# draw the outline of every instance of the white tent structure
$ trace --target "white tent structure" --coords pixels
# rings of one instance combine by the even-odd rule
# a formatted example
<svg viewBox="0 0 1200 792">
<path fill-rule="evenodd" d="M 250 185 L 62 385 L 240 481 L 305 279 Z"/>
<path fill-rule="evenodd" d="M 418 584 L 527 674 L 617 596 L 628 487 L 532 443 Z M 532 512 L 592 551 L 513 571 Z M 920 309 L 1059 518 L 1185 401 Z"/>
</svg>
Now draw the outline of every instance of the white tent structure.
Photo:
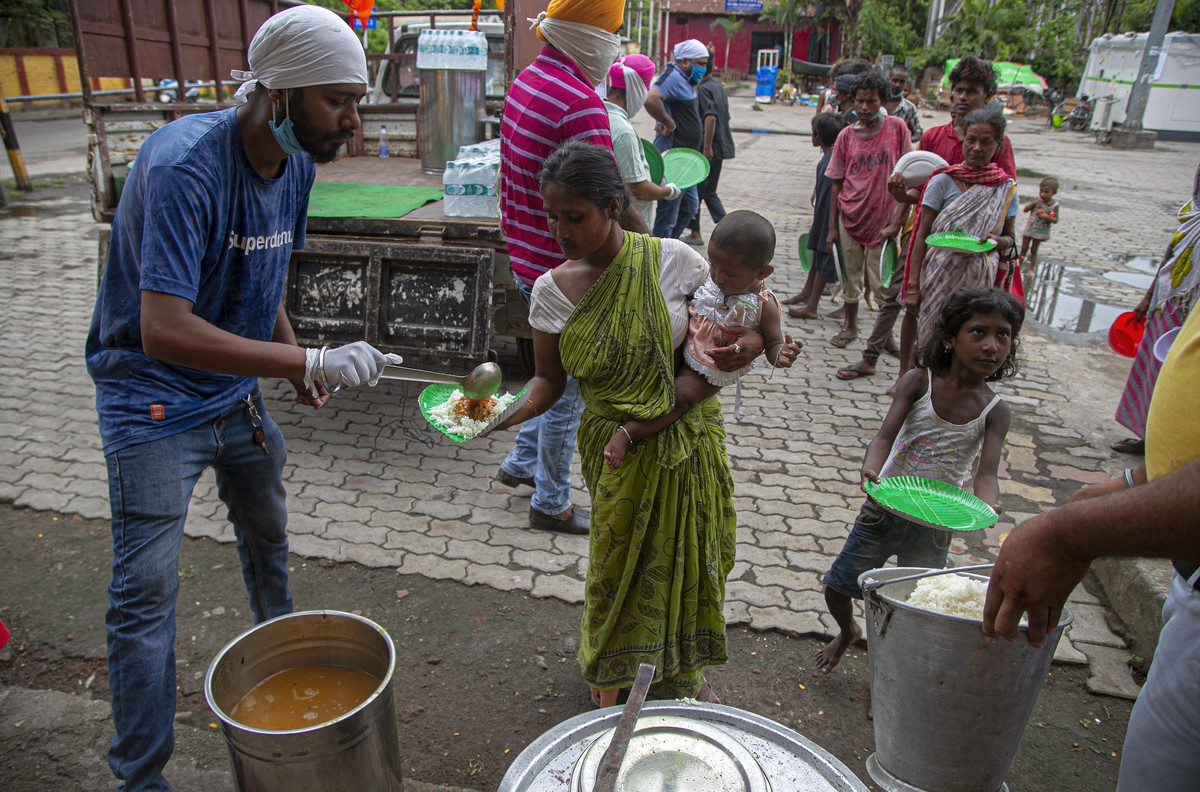
<svg viewBox="0 0 1200 792">
<path fill-rule="evenodd" d="M 1142 123 L 1143 129 L 1154 130 L 1160 140 L 1200 140 L 1200 34 L 1173 32 L 1166 35 L 1156 69 L 1151 78 L 1151 87 Z M 1126 33 L 1117 35 L 1107 34 L 1092 41 L 1083 78 L 1079 87 L 1078 96 L 1087 95 L 1095 102 L 1097 115 L 1106 103 L 1096 101 L 1108 97 L 1115 99 L 1111 106 L 1111 123 L 1125 122 L 1129 95 L 1137 75 L 1148 35 L 1144 33 Z"/>
</svg>

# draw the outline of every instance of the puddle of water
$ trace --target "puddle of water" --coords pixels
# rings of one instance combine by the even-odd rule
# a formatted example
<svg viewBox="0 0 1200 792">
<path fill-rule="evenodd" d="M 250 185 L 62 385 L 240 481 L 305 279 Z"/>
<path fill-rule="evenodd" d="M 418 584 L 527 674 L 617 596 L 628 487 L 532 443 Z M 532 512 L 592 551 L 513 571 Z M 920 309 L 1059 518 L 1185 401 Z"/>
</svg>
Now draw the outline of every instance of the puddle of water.
<svg viewBox="0 0 1200 792">
<path fill-rule="evenodd" d="M 1140 291 L 1144 291 L 1149 288 L 1153 280 L 1153 275 L 1138 273 L 1118 272 L 1104 272 L 1103 278 L 1130 286 Z"/>
<path fill-rule="evenodd" d="M 1118 262 L 1127 268 L 1140 272 L 1152 275 L 1156 273 L 1161 263 L 1161 257 L 1114 255 L 1110 255 L 1110 259 Z"/>
<path fill-rule="evenodd" d="M 1107 329 L 1120 314 L 1130 310 L 1132 301 L 1129 306 L 1100 302 L 1084 296 L 1080 283 L 1088 278 L 1099 278 L 1128 286 L 1141 293 L 1149 288 L 1160 261 L 1155 257 L 1114 255 L 1110 257 L 1125 268 L 1107 272 L 1053 263 L 1039 269 L 1038 276 L 1026 284 L 1028 312 L 1029 317 L 1056 330 L 1075 333 L 1088 333 Z"/>
</svg>

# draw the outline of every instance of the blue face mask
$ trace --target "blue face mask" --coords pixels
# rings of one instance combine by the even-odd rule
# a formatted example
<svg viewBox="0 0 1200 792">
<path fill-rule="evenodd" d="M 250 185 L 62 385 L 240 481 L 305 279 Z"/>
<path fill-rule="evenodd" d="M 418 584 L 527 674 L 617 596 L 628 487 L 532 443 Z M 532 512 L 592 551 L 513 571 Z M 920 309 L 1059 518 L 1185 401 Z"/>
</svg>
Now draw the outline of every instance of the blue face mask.
<svg viewBox="0 0 1200 792">
<path fill-rule="evenodd" d="M 705 66 L 701 66 L 693 63 L 689 77 L 691 84 L 699 84 L 707 72 L 707 68 Z"/>
<path fill-rule="evenodd" d="M 268 126 L 275 140 L 285 154 L 289 155 L 303 153 L 307 150 L 299 142 L 295 134 L 294 127 L 287 104 L 288 100 L 285 95 L 285 118 L 283 122 L 277 125 L 273 117 L 268 122 Z M 274 107 L 271 113 L 274 117 Z"/>
</svg>

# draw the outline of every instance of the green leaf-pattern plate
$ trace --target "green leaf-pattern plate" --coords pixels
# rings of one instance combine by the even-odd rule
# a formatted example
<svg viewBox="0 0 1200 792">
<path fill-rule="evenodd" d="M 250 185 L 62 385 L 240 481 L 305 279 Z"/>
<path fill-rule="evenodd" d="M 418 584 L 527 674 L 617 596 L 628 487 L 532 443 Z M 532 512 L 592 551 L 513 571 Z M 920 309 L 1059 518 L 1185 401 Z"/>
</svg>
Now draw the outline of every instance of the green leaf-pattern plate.
<svg viewBox="0 0 1200 792">
<path fill-rule="evenodd" d="M 929 246 L 955 249 L 970 252 L 987 252 L 996 248 L 997 244 L 995 240 L 984 240 L 979 237 L 964 232 L 949 231 L 931 234 L 926 237 L 925 244 Z"/>
<path fill-rule="evenodd" d="M 809 237 L 808 233 L 800 234 L 799 241 L 799 259 L 803 273 L 809 273 L 812 264 L 811 257 L 811 252 L 808 247 Z"/>
<path fill-rule="evenodd" d="M 660 184 L 663 182 L 664 166 L 662 155 L 651 141 L 641 139 L 643 150 L 650 172 L 650 181 L 655 184 Z"/>
<path fill-rule="evenodd" d="M 697 185 L 706 179 L 709 174 L 710 166 L 707 158 L 699 151 L 688 148 L 673 148 L 662 154 L 665 182 L 676 184 L 681 189 L 686 189 Z"/>
<path fill-rule="evenodd" d="M 867 481 L 865 488 L 868 495 L 887 511 L 925 526 L 963 532 L 983 530 L 995 524 L 999 517 L 983 500 L 959 488 L 941 481 L 915 476 L 899 476 L 880 479 L 879 483 Z"/>
<path fill-rule="evenodd" d="M 454 391 L 461 389 L 457 385 L 442 383 L 437 383 L 428 385 L 417 398 L 423 416 L 430 425 L 455 442 L 464 443 L 479 435 L 463 436 L 454 433 L 442 427 L 431 417 L 430 412 L 450 399 Z M 526 402 L 530 385 L 526 385 L 523 389 L 516 394 L 517 398 L 499 414 L 492 419 L 480 434 L 490 430 L 510 416 Z"/>
</svg>

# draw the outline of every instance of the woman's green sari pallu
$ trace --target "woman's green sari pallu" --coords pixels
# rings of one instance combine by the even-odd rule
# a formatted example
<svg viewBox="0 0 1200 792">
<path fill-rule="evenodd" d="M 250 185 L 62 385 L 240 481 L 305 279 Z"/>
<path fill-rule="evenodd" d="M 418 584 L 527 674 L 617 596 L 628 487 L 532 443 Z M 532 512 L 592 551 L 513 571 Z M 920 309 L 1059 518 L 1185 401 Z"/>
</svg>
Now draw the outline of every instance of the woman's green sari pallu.
<svg viewBox="0 0 1200 792">
<path fill-rule="evenodd" d="M 626 232 L 621 251 L 572 312 L 560 338 L 560 354 L 566 371 L 578 378 L 585 407 L 577 439 L 585 478 L 593 505 L 579 664 L 586 682 L 599 691 L 631 686 L 640 662 L 654 663 L 657 670 L 651 696 L 661 699 L 697 696 L 703 681 L 703 667 L 727 662 L 724 604 L 725 580 L 734 562 L 736 520 L 720 402 L 714 397 L 693 408 L 671 427 L 631 447 L 618 471 L 610 470 L 603 457 L 604 446 L 625 421 L 657 417 L 673 408 L 675 368 L 670 320 L 660 288 L 661 242 L 657 238 Z"/>
</svg>

